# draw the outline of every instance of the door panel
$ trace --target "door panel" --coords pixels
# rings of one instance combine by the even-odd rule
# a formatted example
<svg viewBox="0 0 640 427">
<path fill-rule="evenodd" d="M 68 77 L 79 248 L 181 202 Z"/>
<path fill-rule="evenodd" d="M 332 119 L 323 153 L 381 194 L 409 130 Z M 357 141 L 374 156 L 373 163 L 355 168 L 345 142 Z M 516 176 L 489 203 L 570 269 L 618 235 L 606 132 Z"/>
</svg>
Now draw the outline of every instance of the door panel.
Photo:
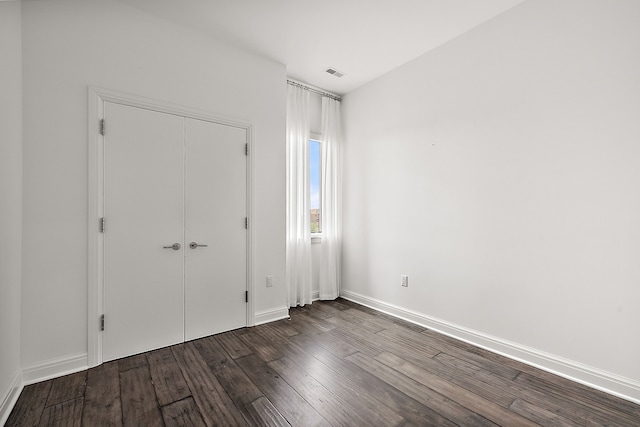
<svg viewBox="0 0 640 427">
<path fill-rule="evenodd" d="M 246 311 L 245 292 L 247 288 L 247 233 L 244 222 L 247 215 L 246 170 L 247 158 L 245 154 L 246 130 L 194 119 L 186 119 L 187 138 L 186 169 L 186 246 L 185 339 L 189 340 L 241 327 L 246 326 Z M 208 246 L 192 249 L 188 247 L 191 241 Z"/>
<path fill-rule="evenodd" d="M 184 207 L 183 203 L 184 175 L 184 118 L 143 109 L 106 102 L 105 107 L 105 118 L 108 128 L 105 137 L 105 198 L 104 203 L 106 223 L 104 238 L 104 300 L 105 328 L 103 338 L 103 360 L 107 361 L 184 341 L 183 319 L 184 313 L 184 240 Z M 174 243 L 180 243 L 181 250 L 163 249 Z"/>
</svg>

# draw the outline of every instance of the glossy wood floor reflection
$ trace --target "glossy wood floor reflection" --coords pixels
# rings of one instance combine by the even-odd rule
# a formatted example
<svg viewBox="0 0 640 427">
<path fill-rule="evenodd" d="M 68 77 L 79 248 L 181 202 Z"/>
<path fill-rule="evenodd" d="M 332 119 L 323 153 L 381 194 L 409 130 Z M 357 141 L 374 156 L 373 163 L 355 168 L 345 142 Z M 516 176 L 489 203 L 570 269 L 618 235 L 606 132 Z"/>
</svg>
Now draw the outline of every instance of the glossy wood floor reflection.
<svg viewBox="0 0 640 427">
<path fill-rule="evenodd" d="M 316 302 L 311 305 L 291 310 L 291 319 L 222 334 L 107 363 L 93 369 L 25 387 L 6 425 L 163 426 L 222 426 L 245 425 L 274 426 L 392 426 L 396 425 L 443 426 L 535 426 L 640 426 L 640 406 L 594 390 L 344 300 L 331 302 Z"/>
</svg>

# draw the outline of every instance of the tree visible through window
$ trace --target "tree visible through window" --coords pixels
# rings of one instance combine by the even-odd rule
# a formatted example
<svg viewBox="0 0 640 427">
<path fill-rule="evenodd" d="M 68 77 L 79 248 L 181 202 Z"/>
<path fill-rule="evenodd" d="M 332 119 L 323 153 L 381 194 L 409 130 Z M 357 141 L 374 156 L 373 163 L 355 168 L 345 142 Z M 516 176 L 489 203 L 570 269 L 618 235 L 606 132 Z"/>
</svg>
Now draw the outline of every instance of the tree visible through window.
<svg viewBox="0 0 640 427">
<path fill-rule="evenodd" d="M 321 142 L 317 140 L 311 139 L 309 148 L 310 174 L 310 207 L 311 229 L 311 233 L 321 233 L 321 198 L 320 194 L 321 182 Z"/>
</svg>

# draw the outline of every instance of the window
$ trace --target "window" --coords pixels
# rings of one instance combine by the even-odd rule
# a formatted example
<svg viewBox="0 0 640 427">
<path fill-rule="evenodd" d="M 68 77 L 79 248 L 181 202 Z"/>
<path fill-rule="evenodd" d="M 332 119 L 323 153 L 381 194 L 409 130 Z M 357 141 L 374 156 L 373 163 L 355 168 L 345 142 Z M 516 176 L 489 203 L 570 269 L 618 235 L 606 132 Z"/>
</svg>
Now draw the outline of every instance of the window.
<svg viewBox="0 0 640 427">
<path fill-rule="evenodd" d="M 311 233 L 316 234 L 321 233 L 321 142 L 316 139 L 310 139 L 309 143 L 310 181 L 310 206 L 311 228 Z"/>
</svg>

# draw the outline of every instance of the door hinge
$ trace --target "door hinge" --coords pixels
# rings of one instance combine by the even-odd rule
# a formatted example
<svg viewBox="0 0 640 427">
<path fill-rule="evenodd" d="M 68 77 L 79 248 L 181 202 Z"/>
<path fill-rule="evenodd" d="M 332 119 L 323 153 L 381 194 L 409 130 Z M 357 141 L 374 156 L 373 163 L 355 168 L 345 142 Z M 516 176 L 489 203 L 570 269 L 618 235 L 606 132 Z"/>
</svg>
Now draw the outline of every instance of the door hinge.
<svg viewBox="0 0 640 427">
<path fill-rule="evenodd" d="M 245 302 L 248 302 L 249 301 L 248 296 L 248 291 L 245 291 Z"/>
<path fill-rule="evenodd" d="M 99 232 L 104 233 L 105 229 L 105 218 L 103 217 L 99 219 Z"/>
<path fill-rule="evenodd" d="M 245 229 L 248 229 L 248 217 L 245 217 Z"/>
<path fill-rule="evenodd" d="M 105 316 L 104 314 L 100 316 L 100 330 L 103 331 L 104 331 L 105 323 Z"/>
<path fill-rule="evenodd" d="M 248 143 L 245 143 L 245 155 L 248 155 Z"/>
<path fill-rule="evenodd" d="M 106 120 L 102 119 L 100 121 L 100 134 L 104 136 L 105 134 L 105 121 Z"/>
</svg>

